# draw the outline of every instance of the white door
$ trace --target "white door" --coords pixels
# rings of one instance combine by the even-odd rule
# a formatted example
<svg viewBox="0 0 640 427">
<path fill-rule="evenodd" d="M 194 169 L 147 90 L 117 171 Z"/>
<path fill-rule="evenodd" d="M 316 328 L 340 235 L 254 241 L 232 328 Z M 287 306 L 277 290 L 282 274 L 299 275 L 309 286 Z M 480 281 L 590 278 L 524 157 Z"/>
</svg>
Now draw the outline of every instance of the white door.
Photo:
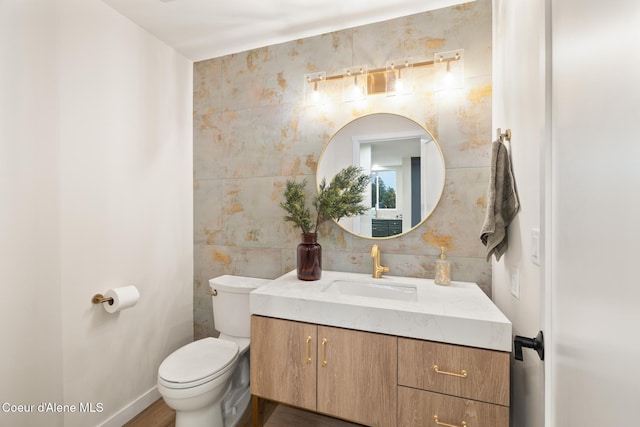
<svg viewBox="0 0 640 427">
<path fill-rule="evenodd" d="M 551 373 L 553 401 L 550 406 L 550 427 L 616 426 L 635 425 L 637 421 L 636 409 L 640 400 L 640 373 L 637 368 L 640 357 L 638 330 L 640 326 L 640 284 L 638 266 L 640 262 L 640 78 L 640 2 L 636 0 L 563 0 L 553 2 L 552 17 L 553 50 L 552 203 L 552 303 L 553 339 L 547 363 Z"/>
</svg>

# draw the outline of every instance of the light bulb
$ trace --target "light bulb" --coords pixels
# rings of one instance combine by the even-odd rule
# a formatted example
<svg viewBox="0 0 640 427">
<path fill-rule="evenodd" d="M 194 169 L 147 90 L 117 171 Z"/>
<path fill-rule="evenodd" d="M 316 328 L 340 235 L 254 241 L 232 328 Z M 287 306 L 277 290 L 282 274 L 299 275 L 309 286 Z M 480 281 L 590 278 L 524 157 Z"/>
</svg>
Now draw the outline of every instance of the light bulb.
<svg viewBox="0 0 640 427">
<path fill-rule="evenodd" d="M 452 84 L 454 79 L 452 74 L 449 70 L 448 72 L 446 72 L 443 78 L 443 85 L 446 87 L 450 87 Z"/>
<path fill-rule="evenodd" d="M 354 76 L 354 85 L 352 89 L 353 96 L 356 100 L 362 97 L 362 91 L 358 84 L 357 76 Z"/>
</svg>

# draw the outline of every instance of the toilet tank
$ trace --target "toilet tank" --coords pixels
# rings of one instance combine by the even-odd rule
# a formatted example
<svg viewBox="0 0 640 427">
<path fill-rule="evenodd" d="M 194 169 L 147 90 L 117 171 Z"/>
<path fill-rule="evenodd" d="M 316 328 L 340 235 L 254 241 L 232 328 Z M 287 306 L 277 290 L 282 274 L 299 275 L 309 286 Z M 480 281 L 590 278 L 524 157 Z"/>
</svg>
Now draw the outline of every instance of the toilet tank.
<svg viewBox="0 0 640 427">
<path fill-rule="evenodd" d="M 214 323 L 215 329 L 222 334 L 238 337 L 250 338 L 250 324 L 249 293 L 253 290 L 271 281 L 267 279 L 254 278 L 241 276 L 224 275 L 209 280 L 209 284 L 212 292 Z"/>
</svg>

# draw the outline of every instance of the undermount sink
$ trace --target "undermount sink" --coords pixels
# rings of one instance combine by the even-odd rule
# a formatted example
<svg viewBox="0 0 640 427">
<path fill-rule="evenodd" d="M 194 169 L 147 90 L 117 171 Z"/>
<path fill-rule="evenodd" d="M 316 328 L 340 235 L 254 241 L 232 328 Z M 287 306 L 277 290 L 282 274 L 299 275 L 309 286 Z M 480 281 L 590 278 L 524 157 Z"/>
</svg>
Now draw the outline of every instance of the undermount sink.
<svg viewBox="0 0 640 427">
<path fill-rule="evenodd" d="M 323 292 L 337 294 L 354 296 L 396 300 L 405 301 L 417 301 L 417 289 L 415 285 L 384 282 L 378 282 L 374 280 L 362 282 L 343 280 L 335 280 L 330 285 L 323 289 Z"/>
</svg>

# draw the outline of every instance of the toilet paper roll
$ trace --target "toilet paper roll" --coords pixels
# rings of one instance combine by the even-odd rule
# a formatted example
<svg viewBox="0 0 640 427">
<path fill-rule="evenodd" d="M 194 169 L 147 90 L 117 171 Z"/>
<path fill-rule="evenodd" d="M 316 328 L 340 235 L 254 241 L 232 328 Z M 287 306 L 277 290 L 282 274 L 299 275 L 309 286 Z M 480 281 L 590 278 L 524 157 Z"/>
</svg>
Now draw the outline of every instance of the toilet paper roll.
<svg viewBox="0 0 640 427">
<path fill-rule="evenodd" d="M 113 298 L 112 303 L 106 302 L 103 303 L 103 308 L 109 313 L 115 313 L 119 311 L 133 306 L 138 302 L 140 295 L 136 286 L 131 285 L 129 286 L 121 287 L 108 290 L 104 295 L 105 298 Z"/>
</svg>

